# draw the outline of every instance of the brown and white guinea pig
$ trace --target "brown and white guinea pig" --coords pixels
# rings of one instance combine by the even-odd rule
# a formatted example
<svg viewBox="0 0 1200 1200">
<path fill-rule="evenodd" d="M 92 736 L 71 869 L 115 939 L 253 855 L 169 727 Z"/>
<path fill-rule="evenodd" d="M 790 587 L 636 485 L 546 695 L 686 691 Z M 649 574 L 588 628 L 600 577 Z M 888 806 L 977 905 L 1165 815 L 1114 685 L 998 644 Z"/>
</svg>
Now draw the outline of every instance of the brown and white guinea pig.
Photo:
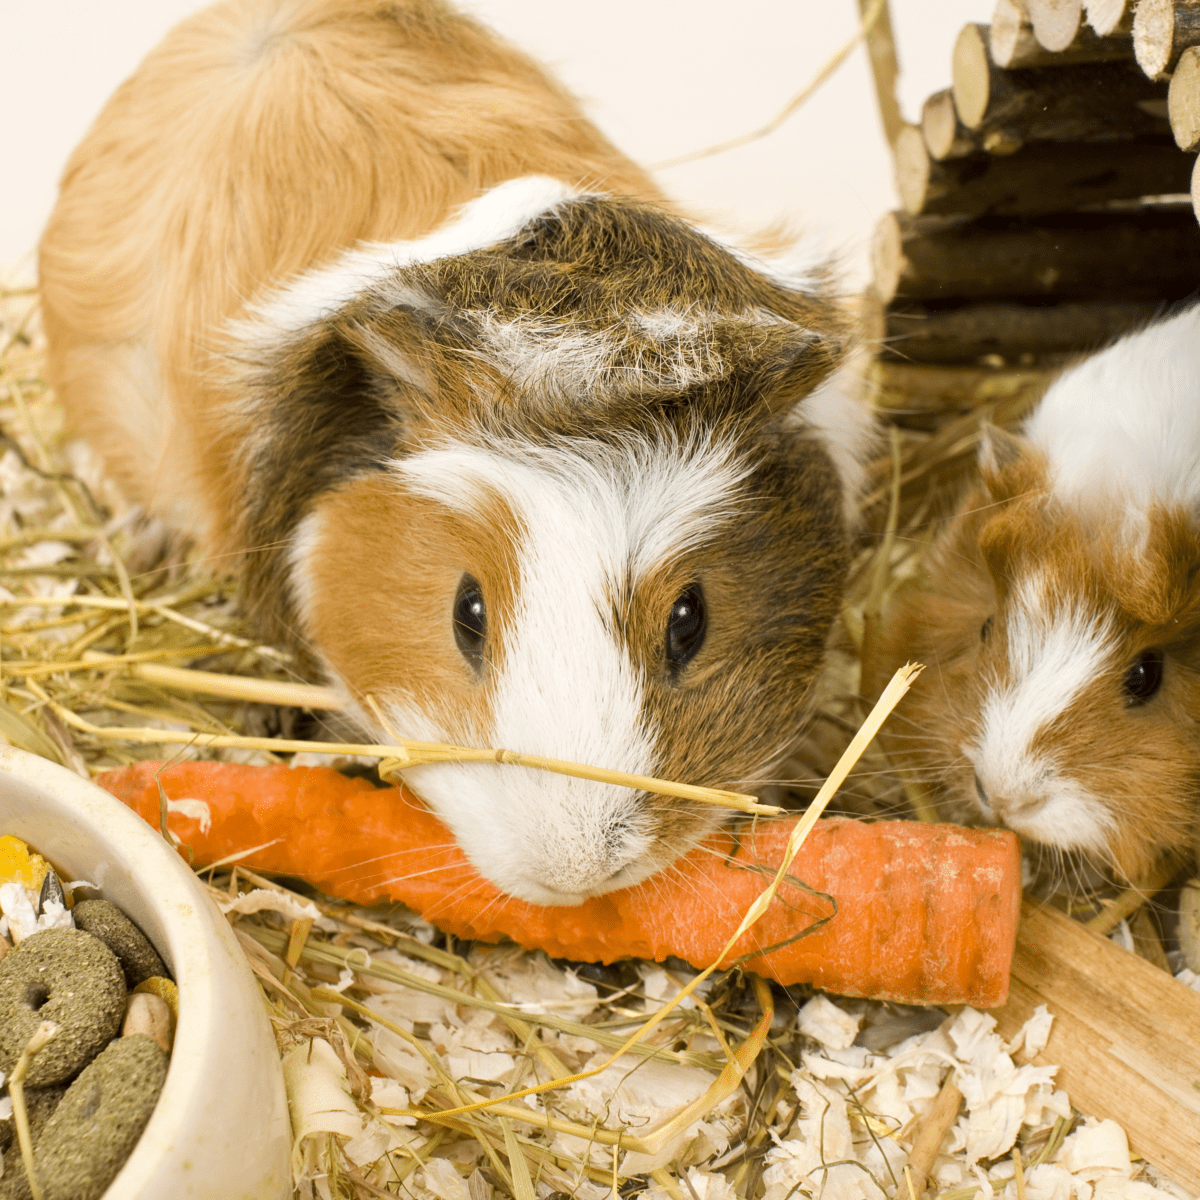
<svg viewBox="0 0 1200 1200">
<path fill-rule="evenodd" d="M 1137 880 L 1160 861 L 1181 860 L 1193 853 L 1200 795 L 1200 309 L 1196 306 L 1123 339 L 1066 372 L 1052 385 L 1017 439 L 994 429 L 985 435 L 980 462 L 981 480 L 930 557 L 925 591 L 910 591 L 901 600 L 889 633 L 894 655 L 928 663 L 899 716 L 895 739 L 911 764 L 939 783 L 947 814 L 970 823 L 1001 823 L 1043 846 L 1076 852 L 1119 877 Z"/>
<path fill-rule="evenodd" d="M 841 592 L 848 551 L 846 493 L 864 423 L 829 375 L 844 358 L 847 328 L 817 271 L 757 257 L 676 216 L 653 182 L 590 126 L 575 102 L 528 59 L 437 0 L 231 0 L 182 23 L 116 93 L 70 161 L 41 250 L 41 283 L 53 378 L 72 415 L 130 498 L 190 535 L 214 562 L 240 561 L 245 602 L 264 635 L 293 645 L 310 670 L 340 688 L 362 729 L 387 740 L 367 701 L 371 697 L 398 736 L 512 750 L 708 785 L 752 785 L 769 774 L 792 740 Z M 556 905 L 636 882 L 668 864 L 721 821 L 720 809 L 613 786 L 497 764 L 442 764 L 407 773 L 482 873 L 511 895 Z"/>
</svg>

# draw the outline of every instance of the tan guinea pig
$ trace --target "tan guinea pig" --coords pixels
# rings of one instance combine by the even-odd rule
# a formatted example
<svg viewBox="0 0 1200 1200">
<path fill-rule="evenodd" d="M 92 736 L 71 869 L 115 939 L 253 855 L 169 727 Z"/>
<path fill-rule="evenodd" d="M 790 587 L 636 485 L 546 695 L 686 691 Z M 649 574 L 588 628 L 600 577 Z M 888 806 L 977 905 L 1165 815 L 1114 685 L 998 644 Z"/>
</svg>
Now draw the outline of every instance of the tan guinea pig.
<svg viewBox="0 0 1200 1200">
<path fill-rule="evenodd" d="M 1194 307 L 1119 341 L 1067 372 L 1053 384 L 1017 440 L 993 429 L 985 439 L 980 463 L 982 480 L 930 557 L 926 590 L 907 593 L 889 629 L 893 657 L 913 657 L 930 665 L 902 707 L 895 735 L 908 763 L 938 784 L 947 815 L 972 823 L 1001 823 L 1050 849 L 1076 851 L 1120 877 L 1139 881 L 1160 861 L 1182 860 L 1193 853 L 1200 790 L 1200 308 Z"/>
<path fill-rule="evenodd" d="M 769 774 L 792 740 L 840 596 L 847 555 L 845 493 L 863 423 L 826 378 L 843 357 L 847 327 L 815 274 L 756 258 L 674 215 L 652 181 L 603 139 L 556 83 L 477 23 L 431 0 L 231 0 L 181 23 L 116 93 L 70 161 L 40 255 L 52 375 L 71 413 L 130 497 L 196 538 L 204 554 L 240 561 L 244 600 L 264 635 L 288 643 L 337 688 L 367 733 L 387 736 L 365 704 L 372 696 L 398 736 L 512 750 L 701 784 L 750 786 Z M 723 819 L 713 807 L 505 765 L 430 765 L 408 774 L 483 874 L 511 895 L 555 905 L 636 882 L 667 865 Z"/>
</svg>

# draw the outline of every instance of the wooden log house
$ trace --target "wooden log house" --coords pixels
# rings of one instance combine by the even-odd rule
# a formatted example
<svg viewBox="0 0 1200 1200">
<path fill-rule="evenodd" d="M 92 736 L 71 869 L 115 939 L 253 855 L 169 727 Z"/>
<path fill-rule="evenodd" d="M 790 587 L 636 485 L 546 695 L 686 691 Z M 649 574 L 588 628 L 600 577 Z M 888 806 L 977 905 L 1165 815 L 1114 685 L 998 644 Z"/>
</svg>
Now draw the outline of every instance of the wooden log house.
<svg viewBox="0 0 1200 1200">
<path fill-rule="evenodd" d="M 872 252 L 875 278 L 864 305 L 864 328 L 880 347 L 876 365 L 881 402 L 898 419 L 927 429 L 970 406 L 972 390 L 963 383 L 991 376 L 993 391 L 1032 402 L 1049 373 L 1200 290 L 1200 171 L 1200 0 L 998 0 L 992 24 L 965 26 L 954 45 L 951 88 L 928 97 L 917 125 L 902 126 L 892 141 L 902 210 L 882 219 Z"/>
</svg>

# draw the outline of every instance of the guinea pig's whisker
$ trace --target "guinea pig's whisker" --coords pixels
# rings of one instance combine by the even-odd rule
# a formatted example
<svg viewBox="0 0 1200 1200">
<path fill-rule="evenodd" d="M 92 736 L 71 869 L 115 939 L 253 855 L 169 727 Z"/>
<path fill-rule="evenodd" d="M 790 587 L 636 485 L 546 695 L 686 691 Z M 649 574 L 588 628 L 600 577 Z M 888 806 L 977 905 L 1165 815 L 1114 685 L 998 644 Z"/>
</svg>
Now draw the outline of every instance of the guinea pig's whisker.
<svg viewBox="0 0 1200 1200">
<path fill-rule="evenodd" d="M 378 870 L 370 874 L 355 878 L 355 882 L 363 886 L 369 886 L 385 881 L 413 880 L 428 876 L 446 878 L 456 868 L 443 864 L 417 870 Z M 457 871 L 466 873 L 471 880 L 475 878 L 474 872 L 469 870 L 465 863 L 457 867 Z M 355 868 L 339 868 L 334 874 L 341 875 L 350 873 Z"/>
</svg>

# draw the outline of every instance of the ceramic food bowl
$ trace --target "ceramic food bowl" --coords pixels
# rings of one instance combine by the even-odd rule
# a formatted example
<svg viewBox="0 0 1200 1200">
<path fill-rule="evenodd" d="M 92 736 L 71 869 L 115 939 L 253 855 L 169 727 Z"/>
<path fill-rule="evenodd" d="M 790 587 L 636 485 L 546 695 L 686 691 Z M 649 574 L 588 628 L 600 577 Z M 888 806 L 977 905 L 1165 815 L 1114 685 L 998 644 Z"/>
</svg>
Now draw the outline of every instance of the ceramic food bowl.
<svg viewBox="0 0 1200 1200">
<path fill-rule="evenodd" d="M 171 969 L 179 988 L 180 1010 L 169 1070 L 157 1106 L 136 1148 L 103 1197 L 108 1200 L 281 1200 L 290 1195 L 290 1132 L 280 1062 L 258 988 L 231 931 L 182 860 L 150 826 L 94 784 L 42 758 L 0 744 L 0 833 L 19 836 L 71 879 L 92 882 L 142 929 Z"/>
</svg>

